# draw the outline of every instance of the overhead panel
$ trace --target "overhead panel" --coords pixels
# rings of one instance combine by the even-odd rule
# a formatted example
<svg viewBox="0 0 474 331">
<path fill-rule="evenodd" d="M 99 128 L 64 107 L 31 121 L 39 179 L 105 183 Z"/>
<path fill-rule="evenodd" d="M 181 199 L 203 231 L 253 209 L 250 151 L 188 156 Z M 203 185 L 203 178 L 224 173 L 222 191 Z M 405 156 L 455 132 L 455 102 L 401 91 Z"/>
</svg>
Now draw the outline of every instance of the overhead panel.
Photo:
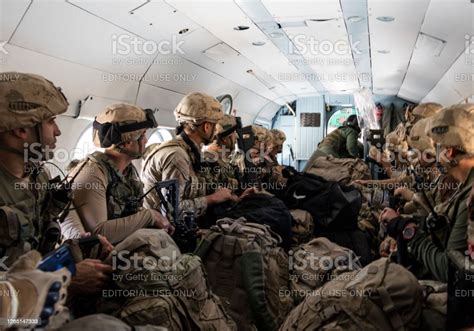
<svg viewBox="0 0 474 331">
<path fill-rule="evenodd" d="M 407 71 L 417 38 L 419 32 L 423 22 L 430 0 L 412 0 L 392 1 L 388 2 L 383 0 L 368 0 L 369 25 L 373 82 L 373 93 L 378 94 L 397 95 Z"/>
<path fill-rule="evenodd" d="M 370 53 L 370 48 L 368 24 L 367 0 L 354 1 L 352 0 L 341 0 L 341 6 L 349 39 L 351 43 L 352 54 L 360 86 L 370 89 L 372 88 L 372 75 Z"/>
<path fill-rule="evenodd" d="M 248 59 L 248 68 L 238 73 L 236 68 L 230 68 L 234 71 L 234 75 L 245 73 L 250 69 L 269 83 L 268 86 L 278 96 L 290 95 L 299 92 L 302 88 L 311 89 L 311 86 L 305 82 L 296 83 L 292 82 L 287 83 L 280 83 L 278 79 L 281 72 L 288 71 L 294 73 L 298 71 L 289 62 L 258 28 L 251 21 L 233 1 L 209 2 L 173 1 L 166 1 L 181 12 L 185 14 L 195 22 L 199 22 L 202 27 L 234 49 L 238 50 L 242 57 Z M 219 13 L 214 15 L 209 15 L 209 13 Z M 240 25 L 241 29 L 237 29 Z"/>
<path fill-rule="evenodd" d="M 452 0 L 448 1 L 438 0 L 432 0 L 427 11 L 425 19 L 421 28 L 421 35 L 419 35 L 404 82 L 399 92 L 399 96 L 411 101 L 419 101 L 425 98 L 455 62 L 461 58 L 469 62 L 469 59 L 461 55 L 471 42 L 474 35 L 474 25 L 473 21 L 474 13 L 474 3 L 464 0 Z M 472 73 L 472 62 L 467 64 L 466 68 L 471 68 L 468 72 Z M 453 84 L 457 82 L 452 81 Z"/>
<path fill-rule="evenodd" d="M 32 0 L 4 0 L 0 2 L 0 46 L 4 42 L 9 40 L 22 18 Z"/>
<path fill-rule="evenodd" d="M 298 96 L 306 95 L 311 96 L 322 94 L 327 91 L 320 81 L 314 79 L 314 73 L 303 56 L 297 53 L 289 55 L 290 48 L 293 44 L 281 26 L 271 14 L 261 1 L 235 0 L 239 7 L 274 45 L 286 58 L 289 64 L 295 67 L 298 71 L 294 72 L 291 68 L 289 72 L 281 70 L 278 74 L 278 80 L 285 85 L 291 84 L 293 85 L 308 84 L 314 88 L 310 89 L 306 86 L 300 86 Z"/>
<path fill-rule="evenodd" d="M 288 36 L 292 43 L 288 54 L 291 61 L 296 56 L 302 55 L 306 64 L 312 69 L 313 73 L 309 78 L 319 81 L 329 92 L 340 91 L 351 91 L 359 88 L 359 83 L 352 55 L 351 42 L 347 32 L 339 1 L 315 1 L 277 2 L 269 0 L 263 0 L 265 5 Z"/>
<path fill-rule="evenodd" d="M 79 100 L 83 100 L 86 96 L 91 94 L 105 98 L 120 100 L 131 103 L 134 102 L 138 87 L 138 82 L 128 82 L 116 80 L 107 80 L 109 73 L 94 69 L 89 68 L 81 65 L 42 54 L 16 46 L 10 45 L 8 49 L 9 53 L 1 67 L 1 71 L 18 71 L 29 72 L 42 75 L 46 77 L 53 82 L 56 86 L 60 86 L 69 103 L 68 115 L 73 115 L 76 113 Z"/>
<path fill-rule="evenodd" d="M 473 69 L 474 61 L 474 44 L 470 43 L 463 53 L 460 55 L 451 67 L 439 81 L 436 85 L 425 97 L 421 102 L 438 102 L 445 106 L 458 103 L 468 98 L 474 94 L 474 73 Z"/>
<path fill-rule="evenodd" d="M 207 70 L 227 79 L 223 86 L 229 89 L 231 84 L 237 84 L 267 98 L 272 99 L 276 97 L 268 88 L 244 73 L 248 65 L 248 60 L 241 56 L 235 61 L 223 64 L 219 62 L 211 60 L 203 54 L 204 50 L 217 44 L 221 41 L 189 18 L 183 13 L 162 0 L 134 2 L 133 6 L 127 6 L 122 3 L 118 10 L 113 6 L 104 6 L 99 2 L 94 2 L 82 0 L 70 0 L 82 8 L 93 13 L 98 16 L 122 27 L 131 33 L 136 34 L 146 39 L 149 45 L 153 42 L 158 45 L 164 42 L 170 42 L 176 46 L 171 54 L 164 54 L 160 51 L 156 56 L 156 61 L 150 62 L 163 68 L 166 61 L 170 62 L 172 66 L 178 63 L 190 62 L 196 64 L 195 70 L 199 72 Z M 240 75 L 232 75 L 236 68 L 242 68 Z M 168 84 L 164 83 L 161 87 L 170 88 Z M 209 75 L 205 73 L 201 75 Z"/>
<path fill-rule="evenodd" d="M 52 1 L 34 1 L 22 21 L 11 40 L 12 44 L 41 53 L 103 71 L 116 74 L 112 79 L 126 81 L 139 81 L 139 75 L 145 71 L 147 64 L 153 60 L 154 55 L 141 48 L 137 52 L 132 48 L 121 47 L 118 39 L 125 31 L 98 18 L 66 2 Z M 143 45 L 144 40 L 137 37 L 137 41 Z M 47 24 L 37 24 L 43 22 L 47 18 Z"/>
</svg>

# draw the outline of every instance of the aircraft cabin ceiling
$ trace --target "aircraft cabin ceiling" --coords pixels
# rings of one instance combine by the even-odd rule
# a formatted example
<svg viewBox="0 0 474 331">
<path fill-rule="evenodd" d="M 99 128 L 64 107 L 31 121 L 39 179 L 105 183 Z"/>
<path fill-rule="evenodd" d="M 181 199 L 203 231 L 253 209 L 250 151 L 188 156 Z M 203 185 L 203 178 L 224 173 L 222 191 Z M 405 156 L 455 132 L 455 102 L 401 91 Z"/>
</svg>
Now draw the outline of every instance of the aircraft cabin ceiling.
<svg viewBox="0 0 474 331">
<path fill-rule="evenodd" d="M 374 0 L 310 0 L 303 1 L 261 0 L 218 0 L 211 1 L 153 0 L 1 0 L 0 59 L 2 71 L 11 70 L 38 72 L 65 87 L 69 99 L 82 99 L 81 89 L 89 90 L 87 94 L 153 107 L 158 101 L 161 108 L 172 110 L 183 94 L 198 90 L 214 95 L 231 94 L 237 102 L 238 111 L 250 120 L 260 117 L 270 119 L 279 106 L 303 96 L 352 93 L 365 86 L 378 95 L 394 95 L 413 102 L 436 101 L 446 105 L 457 102 L 472 95 L 472 45 L 474 4 L 469 0 L 416 0 L 396 1 Z"/>
</svg>

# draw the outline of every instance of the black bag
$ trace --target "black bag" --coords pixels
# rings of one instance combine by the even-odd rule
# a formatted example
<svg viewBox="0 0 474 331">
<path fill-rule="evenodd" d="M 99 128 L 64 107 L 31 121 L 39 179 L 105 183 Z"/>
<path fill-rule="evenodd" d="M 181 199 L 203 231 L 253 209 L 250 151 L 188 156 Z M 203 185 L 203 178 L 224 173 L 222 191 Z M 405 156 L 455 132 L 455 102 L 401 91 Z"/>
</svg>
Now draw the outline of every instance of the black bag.
<svg viewBox="0 0 474 331">
<path fill-rule="evenodd" d="M 318 229 L 324 228 L 328 230 L 340 231 L 353 230 L 357 229 L 357 225 L 358 215 L 362 204 L 360 192 L 355 187 L 340 185 L 339 183 L 327 181 L 321 177 L 313 174 L 301 173 L 285 169 L 284 176 L 288 178 L 286 189 L 281 198 L 289 209 L 302 209 L 308 211 L 313 217 L 315 224 L 315 235 Z"/>
<path fill-rule="evenodd" d="M 368 264 L 374 260 L 374 257 L 371 251 L 369 244 L 369 239 L 367 234 L 358 229 L 355 230 L 335 232 L 337 231 L 319 231 L 317 235 L 319 237 L 324 237 L 337 244 L 344 247 L 351 249 L 360 259 L 360 263 L 364 266 Z"/>
<path fill-rule="evenodd" d="M 212 224 L 214 220 L 226 217 L 237 219 L 243 216 L 249 222 L 267 225 L 282 238 L 282 246 L 286 252 L 291 248 L 291 228 L 293 219 L 288 209 L 281 200 L 274 196 L 263 194 L 251 194 L 229 209 L 222 205 L 209 209 L 206 215 L 207 221 Z"/>
</svg>

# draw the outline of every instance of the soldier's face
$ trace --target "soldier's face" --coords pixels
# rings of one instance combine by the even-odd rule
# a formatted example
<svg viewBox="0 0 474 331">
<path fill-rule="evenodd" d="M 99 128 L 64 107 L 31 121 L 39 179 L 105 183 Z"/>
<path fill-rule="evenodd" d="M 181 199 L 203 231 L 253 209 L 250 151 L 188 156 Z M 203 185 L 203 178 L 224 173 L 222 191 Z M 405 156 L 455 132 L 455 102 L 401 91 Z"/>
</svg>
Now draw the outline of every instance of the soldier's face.
<svg viewBox="0 0 474 331">
<path fill-rule="evenodd" d="M 224 141 L 225 147 L 231 151 L 233 151 L 235 147 L 236 141 L 236 133 L 234 132 L 224 139 Z"/>
<path fill-rule="evenodd" d="M 202 126 L 203 133 L 203 137 L 204 142 L 206 145 L 210 143 L 214 134 L 216 125 L 215 123 L 205 122 L 204 122 Z"/>
<path fill-rule="evenodd" d="M 53 150 L 56 148 L 56 144 L 57 140 L 56 137 L 61 135 L 61 132 L 56 122 L 56 117 L 54 117 L 46 121 L 43 121 L 41 125 L 42 133 L 42 143 L 45 149 Z"/>
<path fill-rule="evenodd" d="M 144 132 L 136 141 L 132 141 L 125 143 L 124 143 L 123 147 L 128 150 L 131 154 L 136 155 L 137 155 L 137 158 L 141 157 L 141 155 L 143 155 L 147 141 L 146 132 Z"/>
</svg>

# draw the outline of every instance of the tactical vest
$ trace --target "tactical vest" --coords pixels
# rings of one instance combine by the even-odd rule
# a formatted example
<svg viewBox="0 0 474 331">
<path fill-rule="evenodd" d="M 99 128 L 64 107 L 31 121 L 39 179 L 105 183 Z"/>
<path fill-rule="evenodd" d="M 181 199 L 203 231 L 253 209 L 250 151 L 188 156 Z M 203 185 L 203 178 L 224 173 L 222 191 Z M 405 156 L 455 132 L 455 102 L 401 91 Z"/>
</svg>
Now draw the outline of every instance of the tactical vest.
<svg viewBox="0 0 474 331">
<path fill-rule="evenodd" d="M 88 156 L 86 160 L 98 165 L 102 169 L 103 169 L 107 177 L 106 199 L 107 203 L 107 215 L 109 220 L 128 216 L 137 213 L 142 205 L 142 201 L 138 200 L 143 194 L 143 185 L 140 180 L 136 168 L 131 164 L 125 168 L 125 169 L 122 175 L 110 161 L 106 154 L 99 152 L 95 152 Z"/>
<path fill-rule="evenodd" d="M 148 163 L 153 157 L 157 152 L 165 148 L 175 147 L 179 147 L 185 150 L 190 157 L 192 163 L 194 168 L 195 158 L 196 157 L 193 157 L 192 153 L 189 152 L 189 147 L 185 141 L 182 139 L 177 138 L 170 140 L 158 145 L 152 150 L 149 153 L 145 159 L 143 167 L 145 169 Z"/>
<path fill-rule="evenodd" d="M 31 167 L 35 167 L 39 170 L 32 173 L 29 177 L 29 182 L 24 182 L 18 181 L 4 170 L 0 169 L 0 180 L 2 184 L 0 187 L 0 205 L 0 220 L 1 224 L 0 231 L 0 257 L 5 256 L 9 256 L 5 264 L 8 265 L 15 261 L 19 256 L 33 249 L 39 250 L 43 253 L 47 253 L 53 244 L 47 245 L 49 248 L 44 247 L 44 234 L 47 229 L 58 224 L 53 220 L 57 215 L 51 211 L 51 203 L 48 192 L 49 184 L 49 174 L 42 168 L 38 165 L 32 163 Z"/>
</svg>

